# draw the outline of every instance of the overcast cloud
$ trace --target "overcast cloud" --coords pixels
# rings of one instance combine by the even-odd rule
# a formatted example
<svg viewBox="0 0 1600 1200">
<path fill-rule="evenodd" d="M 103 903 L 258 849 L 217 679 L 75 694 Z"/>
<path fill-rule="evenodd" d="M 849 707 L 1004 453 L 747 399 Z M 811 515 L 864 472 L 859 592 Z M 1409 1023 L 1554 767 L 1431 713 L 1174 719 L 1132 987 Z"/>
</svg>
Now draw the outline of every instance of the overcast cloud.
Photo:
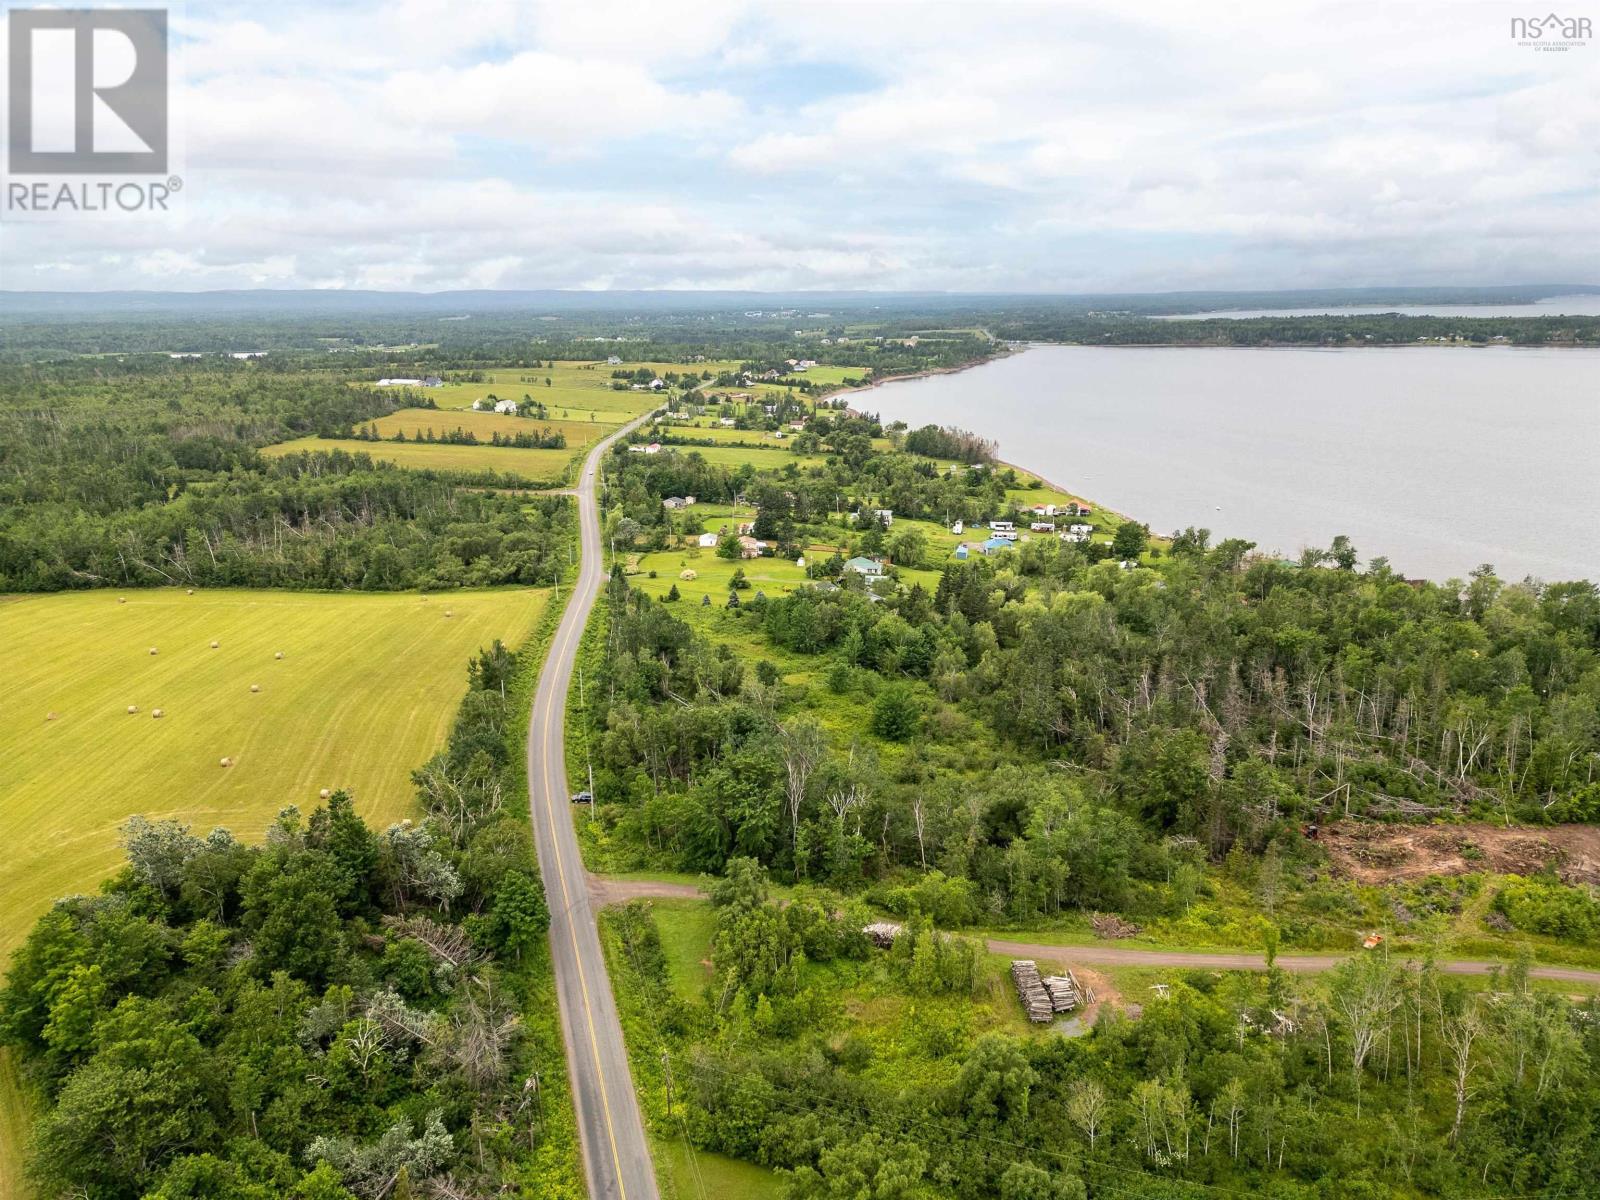
<svg viewBox="0 0 1600 1200">
<path fill-rule="evenodd" d="M 183 85 L 173 100 L 185 143 L 183 219 L 0 226 L 0 280 L 6 288 L 860 288 L 1050 291 L 1600 281 L 1600 41 L 1559 55 L 1518 47 L 1508 29 L 1525 5 L 1454 3 L 813 3 L 397 0 L 342 4 L 188 2 L 176 19 Z M 1565 6 L 1600 23 L 1600 6 Z"/>
</svg>

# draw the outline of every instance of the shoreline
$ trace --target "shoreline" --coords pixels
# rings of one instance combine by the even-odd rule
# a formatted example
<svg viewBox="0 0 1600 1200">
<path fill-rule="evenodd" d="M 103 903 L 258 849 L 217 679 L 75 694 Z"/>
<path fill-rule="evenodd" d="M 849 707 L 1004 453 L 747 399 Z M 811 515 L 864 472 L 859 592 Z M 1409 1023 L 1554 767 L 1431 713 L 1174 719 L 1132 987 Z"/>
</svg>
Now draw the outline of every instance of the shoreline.
<svg viewBox="0 0 1600 1200">
<path fill-rule="evenodd" d="M 1029 342 L 1022 345 L 1021 349 L 1009 348 L 1004 354 L 951 367 L 933 368 L 918 372 L 891 376 L 854 388 L 844 388 L 827 394 L 824 399 L 839 395 L 864 393 L 890 384 L 958 373 L 986 366 L 1011 356 L 1038 347 L 1071 345 L 1075 343 Z M 998 468 L 1007 468 L 1071 499 L 1089 506 L 1096 512 L 1108 514 L 1118 519 L 1118 523 L 1135 522 L 1149 528 L 1148 524 L 1061 484 L 1032 469 L 1004 458 L 997 458 L 994 465 Z M 1170 541 L 1169 537 L 1150 530 L 1150 538 L 1163 543 Z M 853 415 L 863 415 L 850 405 L 845 411 Z"/>
</svg>

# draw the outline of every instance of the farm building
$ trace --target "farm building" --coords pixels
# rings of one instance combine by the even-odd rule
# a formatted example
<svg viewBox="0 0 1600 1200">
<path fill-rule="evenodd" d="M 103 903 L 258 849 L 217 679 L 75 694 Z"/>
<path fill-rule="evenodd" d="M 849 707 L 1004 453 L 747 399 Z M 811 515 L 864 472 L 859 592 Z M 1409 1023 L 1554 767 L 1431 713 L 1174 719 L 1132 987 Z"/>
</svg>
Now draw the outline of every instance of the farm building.
<svg viewBox="0 0 1600 1200">
<path fill-rule="evenodd" d="M 698 545 L 703 548 L 716 548 L 720 540 L 718 533 L 703 533 L 698 536 Z"/>
<path fill-rule="evenodd" d="M 518 411 L 518 405 L 516 401 L 508 399 L 495 401 L 494 410 L 497 413 L 507 415 L 516 415 Z"/>
</svg>

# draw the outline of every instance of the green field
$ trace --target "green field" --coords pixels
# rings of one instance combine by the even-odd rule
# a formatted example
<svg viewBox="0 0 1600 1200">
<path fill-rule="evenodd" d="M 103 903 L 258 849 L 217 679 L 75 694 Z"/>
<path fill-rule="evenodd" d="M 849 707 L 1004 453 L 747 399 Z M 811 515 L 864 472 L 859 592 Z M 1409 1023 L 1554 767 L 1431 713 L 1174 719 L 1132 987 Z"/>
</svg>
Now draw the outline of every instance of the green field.
<svg viewBox="0 0 1600 1200">
<path fill-rule="evenodd" d="M 0 718 L 0 795 L 11 830 L 6 869 L 0 876 L 0 956 L 8 955 L 38 915 L 59 895 L 90 890 L 121 861 L 117 829 L 132 813 L 181 818 L 203 831 L 224 824 L 242 838 L 256 839 L 283 805 L 315 806 L 320 788 L 350 788 L 363 815 L 380 826 L 410 813 L 415 802 L 408 773 L 441 744 L 465 688 L 466 660 L 496 638 L 518 645 L 533 627 L 549 595 L 543 590 L 509 589 L 440 596 L 172 590 L 129 592 L 125 602 L 104 591 L 0 599 L 0 620 L 10 632 L 0 650 L 0 678 L 7 680 L 7 703 Z"/>
<path fill-rule="evenodd" d="M 331 439 L 307 437 L 266 447 L 262 452 L 271 457 L 303 452 L 328 452 L 342 450 L 352 454 L 367 454 L 375 460 L 410 468 L 468 472 L 489 472 L 515 476 L 529 482 L 541 483 L 560 481 L 577 451 L 570 449 L 524 449 L 476 445 L 425 443 L 368 442 L 356 439 Z"/>
<path fill-rule="evenodd" d="M 617 426 L 615 422 L 557 419 L 553 413 L 551 419 L 525 418 L 490 412 L 466 410 L 404 409 L 369 423 L 386 439 L 401 430 L 410 439 L 431 430 L 436 436 L 459 430 L 471 433 L 487 443 L 497 433 L 504 437 L 526 434 L 537 434 L 547 430 L 561 433 L 567 440 L 569 450 L 576 450 L 592 444 Z"/>
</svg>

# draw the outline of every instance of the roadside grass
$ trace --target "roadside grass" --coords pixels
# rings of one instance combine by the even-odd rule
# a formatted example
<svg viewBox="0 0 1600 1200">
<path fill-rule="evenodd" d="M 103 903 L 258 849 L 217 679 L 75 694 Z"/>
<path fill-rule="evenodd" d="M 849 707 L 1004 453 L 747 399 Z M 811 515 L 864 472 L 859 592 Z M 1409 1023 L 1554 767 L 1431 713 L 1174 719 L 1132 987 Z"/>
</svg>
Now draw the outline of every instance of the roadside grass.
<svg viewBox="0 0 1600 1200">
<path fill-rule="evenodd" d="M 715 926 L 714 912 L 708 900 L 661 898 L 650 901 L 660 934 L 674 993 L 686 1002 L 700 1001 L 705 987 L 712 979 L 710 964 L 711 944 Z"/>
<path fill-rule="evenodd" d="M 531 483 L 540 484 L 563 480 L 577 452 L 572 449 L 524 449 L 476 445 L 457 445 L 441 443 L 404 443 L 306 437 L 265 447 L 262 453 L 273 458 L 303 452 L 315 453 L 342 450 L 351 454 L 365 454 L 376 460 L 410 468 L 465 472 L 488 472 L 516 477 Z"/>
<path fill-rule="evenodd" d="M 414 811 L 410 772 L 442 744 L 466 685 L 465 662 L 496 638 L 518 646 L 533 628 L 548 600 L 547 590 L 512 589 L 420 595 L 164 589 L 129 591 L 125 604 L 108 591 L 3 598 L 0 610 L 12 635 L 0 648 L 0 677 L 7 680 L 8 702 L 0 719 L 0 762 L 4 763 L 10 836 L 7 868 L 0 876 L 0 956 L 8 955 L 39 915 L 60 895 L 91 890 L 121 863 L 118 828 L 133 813 L 179 818 L 204 831 L 221 824 L 243 839 L 258 839 L 282 806 L 315 806 L 320 788 L 350 788 L 360 814 L 381 827 Z"/>
<path fill-rule="evenodd" d="M 714 1197 L 735 1200 L 779 1200 L 785 1193 L 783 1179 L 776 1172 L 717 1153 L 695 1149 L 683 1138 L 652 1132 L 651 1141 L 658 1182 L 663 1200 L 709 1200 Z"/>
</svg>

